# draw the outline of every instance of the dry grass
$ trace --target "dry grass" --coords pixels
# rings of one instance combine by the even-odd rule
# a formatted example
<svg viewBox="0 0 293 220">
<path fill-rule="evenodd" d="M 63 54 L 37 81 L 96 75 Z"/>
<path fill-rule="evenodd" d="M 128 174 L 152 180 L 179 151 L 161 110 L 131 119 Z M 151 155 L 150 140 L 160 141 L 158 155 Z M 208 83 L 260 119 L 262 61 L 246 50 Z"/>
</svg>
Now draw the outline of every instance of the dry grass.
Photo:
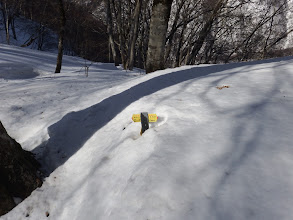
<svg viewBox="0 0 293 220">
<path fill-rule="evenodd" d="M 217 89 L 222 90 L 224 88 L 230 88 L 230 86 L 225 85 L 223 86 L 218 86 L 216 87 Z"/>
</svg>

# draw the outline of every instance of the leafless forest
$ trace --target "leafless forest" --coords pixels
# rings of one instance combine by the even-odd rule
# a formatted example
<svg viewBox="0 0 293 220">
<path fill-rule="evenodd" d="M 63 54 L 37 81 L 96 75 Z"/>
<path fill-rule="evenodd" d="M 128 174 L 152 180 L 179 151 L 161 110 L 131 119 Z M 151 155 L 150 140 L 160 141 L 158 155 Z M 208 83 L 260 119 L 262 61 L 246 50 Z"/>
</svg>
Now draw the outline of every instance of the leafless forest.
<svg viewBox="0 0 293 220">
<path fill-rule="evenodd" d="M 293 29 L 292 14 L 293 0 L 173 0 L 169 1 L 172 5 L 170 15 L 167 19 L 167 31 L 163 39 L 163 54 L 160 59 L 161 65 L 169 67 L 202 63 L 222 63 L 262 59 L 280 56 L 292 55 L 292 41 Z M 0 30 L 6 37 L 6 43 L 10 43 L 11 38 L 17 39 L 15 28 L 15 20 L 19 18 L 32 20 L 36 25 L 33 33 L 29 39 L 22 43 L 24 47 L 36 42 L 39 50 L 43 50 L 44 40 L 48 30 L 52 30 L 59 36 L 62 16 L 58 6 L 62 1 L 65 14 L 64 27 L 63 31 L 65 54 L 80 56 L 90 60 L 96 61 L 121 63 L 125 69 L 132 69 L 133 67 L 146 68 L 150 37 L 151 20 L 154 2 L 164 5 L 169 0 L 90 0 L 84 1 L 78 0 L 1 0 L 1 17 Z M 152 32 L 162 33 L 162 24 L 154 23 Z"/>
</svg>

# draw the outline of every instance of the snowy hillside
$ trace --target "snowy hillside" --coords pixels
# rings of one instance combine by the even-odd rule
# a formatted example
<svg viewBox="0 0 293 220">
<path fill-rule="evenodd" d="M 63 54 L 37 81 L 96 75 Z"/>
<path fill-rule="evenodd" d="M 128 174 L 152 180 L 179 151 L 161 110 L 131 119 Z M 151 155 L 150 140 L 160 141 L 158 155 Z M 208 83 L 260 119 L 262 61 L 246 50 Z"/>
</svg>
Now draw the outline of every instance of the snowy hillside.
<svg viewBox="0 0 293 220">
<path fill-rule="evenodd" d="M 15 31 L 15 37 L 12 32 L 14 31 L 10 30 L 10 36 L 9 40 L 11 45 L 21 46 L 22 45 L 27 45 L 27 48 L 33 49 L 37 49 L 46 51 L 55 52 L 57 51 L 58 43 L 58 38 L 53 31 L 46 27 L 40 28 L 40 24 L 24 18 L 22 17 L 16 17 L 14 21 Z M 0 34 L 0 44 L 7 44 L 6 34 L 4 30 L 4 24 L 2 24 Z M 2 13 L 0 15 L 0 21 L 4 21 Z M 66 47 L 64 53 L 68 52 Z M 40 34 L 40 30 L 42 30 L 41 32 Z"/>
<path fill-rule="evenodd" d="M 73 57 L 64 57 L 64 65 L 61 74 L 54 74 L 56 55 L 22 48 L 0 45 L 0 118 L 10 135 L 20 142 L 24 148 L 35 153 L 47 172 L 44 184 L 10 212 L 0 218 L 4 220 L 32 219 L 77 220 L 83 219 L 120 220 L 126 219 L 133 220 L 200 220 L 293 219 L 293 191 L 293 57 L 256 62 L 222 65 L 209 65 L 189 66 L 161 71 L 146 75 L 141 71 L 127 72 L 108 64 L 95 63 L 90 65 L 88 78 L 84 73 L 85 60 Z M 152 123 L 150 129 L 140 136 L 140 124 L 131 121 L 132 114 L 142 112 L 157 113 L 159 122 Z"/>
</svg>

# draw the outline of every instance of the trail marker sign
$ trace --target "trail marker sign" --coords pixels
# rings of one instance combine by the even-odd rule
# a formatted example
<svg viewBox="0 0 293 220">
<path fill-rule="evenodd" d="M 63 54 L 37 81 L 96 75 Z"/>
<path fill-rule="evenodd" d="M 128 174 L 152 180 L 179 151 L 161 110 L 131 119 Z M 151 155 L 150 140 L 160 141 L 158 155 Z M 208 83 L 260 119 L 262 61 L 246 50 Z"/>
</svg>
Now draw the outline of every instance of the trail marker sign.
<svg viewBox="0 0 293 220">
<path fill-rule="evenodd" d="M 148 114 L 148 118 L 149 122 L 156 122 L 158 118 L 156 114 L 151 114 L 145 113 Z M 134 122 L 141 122 L 141 114 L 133 114 L 132 119 Z"/>
<path fill-rule="evenodd" d="M 140 134 L 142 135 L 148 128 L 149 130 L 149 122 L 156 122 L 158 118 L 159 117 L 155 114 L 148 114 L 147 112 L 143 112 L 140 114 L 133 114 L 132 119 L 135 122 L 141 122 L 142 127 L 141 130 Z"/>
<path fill-rule="evenodd" d="M 140 114 L 133 114 L 132 119 L 134 122 L 141 122 L 141 119 Z"/>
</svg>

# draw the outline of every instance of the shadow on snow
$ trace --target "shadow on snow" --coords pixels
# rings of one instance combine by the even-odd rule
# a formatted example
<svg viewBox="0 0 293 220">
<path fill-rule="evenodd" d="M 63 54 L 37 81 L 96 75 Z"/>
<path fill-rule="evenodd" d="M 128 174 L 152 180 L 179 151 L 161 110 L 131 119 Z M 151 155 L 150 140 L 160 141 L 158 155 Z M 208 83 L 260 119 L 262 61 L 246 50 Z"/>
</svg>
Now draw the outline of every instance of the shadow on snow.
<svg viewBox="0 0 293 220">
<path fill-rule="evenodd" d="M 284 61 L 284 58 L 272 60 L 251 62 L 220 65 L 202 66 L 197 66 L 190 69 L 173 72 L 155 77 L 132 87 L 120 93 L 105 99 L 99 103 L 77 112 L 71 112 L 66 115 L 59 121 L 49 127 L 48 132 L 50 137 L 48 141 L 42 144 L 32 151 L 37 155 L 37 159 L 48 169 L 43 171 L 48 177 L 54 170 L 64 163 L 83 146 L 86 141 L 92 137 L 92 135 L 104 126 L 118 114 L 124 110 L 127 106 L 143 97 L 150 95 L 158 91 L 183 82 L 207 76 L 214 73 L 240 67 L 249 68 L 251 65 Z M 292 57 L 288 57 L 287 60 L 293 59 Z M 236 73 L 231 71 L 231 75 Z"/>
</svg>

